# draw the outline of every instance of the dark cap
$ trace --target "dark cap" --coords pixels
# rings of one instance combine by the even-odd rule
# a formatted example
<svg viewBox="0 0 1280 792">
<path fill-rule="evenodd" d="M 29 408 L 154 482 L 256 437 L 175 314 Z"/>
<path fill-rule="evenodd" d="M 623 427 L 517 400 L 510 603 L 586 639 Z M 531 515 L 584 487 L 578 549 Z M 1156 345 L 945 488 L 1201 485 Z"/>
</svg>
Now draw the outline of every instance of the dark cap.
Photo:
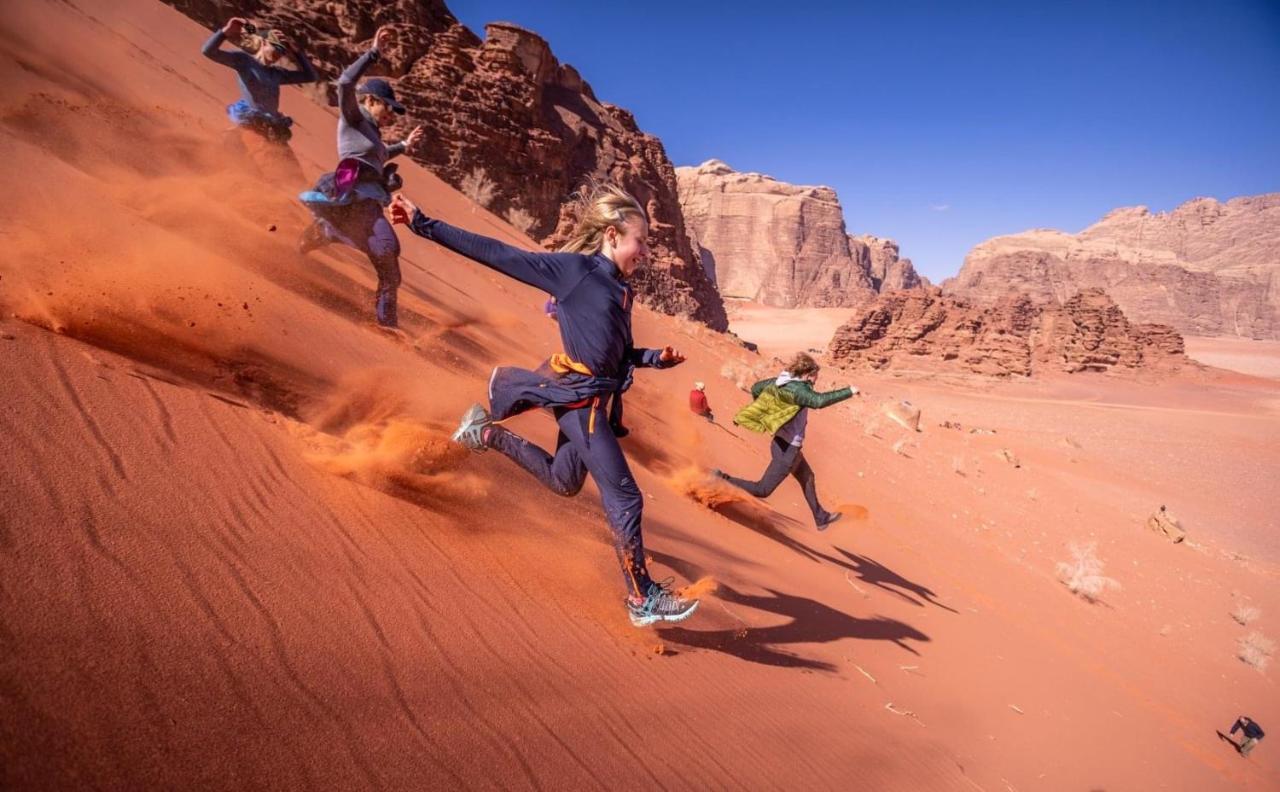
<svg viewBox="0 0 1280 792">
<path fill-rule="evenodd" d="M 396 113 L 402 115 L 406 113 L 406 108 L 397 101 L 394 90 L 387 80 L 380 78 L 372 78 L 364 82 L 357 90 L 357 94 L 372 96 L 387 103 Z"/>
</svg>

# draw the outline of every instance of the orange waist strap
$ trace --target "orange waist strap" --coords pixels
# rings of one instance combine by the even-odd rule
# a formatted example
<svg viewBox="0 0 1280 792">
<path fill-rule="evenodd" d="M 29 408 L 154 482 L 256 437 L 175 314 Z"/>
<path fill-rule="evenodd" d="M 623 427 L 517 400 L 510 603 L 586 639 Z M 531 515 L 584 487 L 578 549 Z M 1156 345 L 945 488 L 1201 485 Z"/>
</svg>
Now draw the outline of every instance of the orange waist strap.
<svg viewBox="0 0 1280 792">
<path fill-rule="evenodd" d="M 563 352 L 553 354 L 550 358 L 548 362 L 552 370 L 558 374 L 566 374 L 572 372 L 583 374 L 589 376 L 594 376 L 592 371 L 584 364 L 574 360 Z"/>
<path fill-rule="evenodd" d="M 574 360 L 564 352 L 552 354 L 548 361 L 552 371 L 558 374 L 566 374 L 572 372 L 594 377 L 593 372 L 584 364 Z M 594 433 L 596 411 L 602 400 L 597 396 L 564 406 L 571 409 L 586 406 L 590 403 L 591 410 L 588 423 L 588 434 Z"/>
</svg>

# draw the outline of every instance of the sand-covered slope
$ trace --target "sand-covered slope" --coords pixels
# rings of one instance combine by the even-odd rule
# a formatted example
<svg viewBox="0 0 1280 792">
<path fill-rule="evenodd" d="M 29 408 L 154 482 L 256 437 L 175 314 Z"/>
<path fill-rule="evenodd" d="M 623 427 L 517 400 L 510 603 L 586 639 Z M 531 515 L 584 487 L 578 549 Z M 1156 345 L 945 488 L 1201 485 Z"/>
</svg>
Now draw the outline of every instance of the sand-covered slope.
<svg viewBox="0 0 1280 792">
<path fill-rule="evenodd" d="M 532 364 L 558 347 L 537 293 L 407 237 L 400 314 L 411 344 L 390 339 L 368 326 L 374 273 L 361 258 L 339 249 L 301 258 L 292 245 L 305 220 L 289 185 L 265 185 L 229 157 L 220 137 L 232 77 L 197 54 L 205 31 L 162 4 L 133 0 L 112 4 L 20 0 L 0 19 L 0 150 L 11 173 L 31 175 L 0 196 L 0 439 L 0 788 L 593 789 L 637 784 L 668 789 L 1269 789 L 1280 775 L 1267 744 L 1245 762 L 1213 734 L 1242 711 L 1275 723 L 1274 668 L 1258 671 L 1235 658 L 1236 640 L 1254 630 L 1275 637 L 1280 613 L 1274 536 L 1277 405 L 1274 383 L 1168 384 L 1158 394 L 1099 381 L 993 392 L 869 378 L 864 399 L 813 417 L 807 450 L 826 500 L 849 517 L 826 535 L 812 531 L 793 482 L 763 503 L 709 487 L 699 471 L 715 464 L 743 474 L 764 468 L 767 444 L 726 422 L 743 398 L 734 381 L 767 362 L 697 324 L 638 310 L 638 341 L 681 346 L 691 361 L 673 372 L 642 372 L 628 402 L 628 453 L 646 499 L 646 539 L 657 573 L 721 586 L 682 628 L 640 632 L 626 624 L 615 562 L 592 485 L 572 501 L 542 491 L 496 454 L 469 456 L 444 440 L 496 362 Z M 520 244 L 532 243 L 422 170 L 406 166 L 406 192 L 435 216 Z M 1121 587 L 1089 605 L 1053 577 L 1069 541 L 1092 539 Z M 294 144 L 310 176 L 330 163 L 334 120 L 329 111 L 290 91 L 284 108 L 298 120 Z M 1171 545 L 1141 527 L 1147 512 L 1166 499 L 1186 520 L 1195 544 Z M 877 416 L 880 401 L 906 397 L 926 408 L 925 432 L 908 434 Z M 696 421 L 683 405 L 691 381 L 704 379 L 721 424 Z M 540 443 L 554 442 L 554 426 L 541 414 L 511 424 Z M 1241 602 L 1258 606 L 1262 617 L 1245 629 L 1228 615 Z"/>
</svg>

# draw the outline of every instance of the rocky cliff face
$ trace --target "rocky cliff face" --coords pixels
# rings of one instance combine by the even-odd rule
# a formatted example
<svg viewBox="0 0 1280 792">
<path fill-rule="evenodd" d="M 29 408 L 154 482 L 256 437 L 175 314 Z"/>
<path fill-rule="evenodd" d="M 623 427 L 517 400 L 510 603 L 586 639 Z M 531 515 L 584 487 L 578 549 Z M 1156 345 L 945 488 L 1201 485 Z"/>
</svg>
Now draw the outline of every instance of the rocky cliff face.
<svg viewBox="0 0 1280 792">
<path fill-rule="evenodd" d="M 1063 303 L 1038 301 L 1026 295 L 1008 295 L 986 307 L 930 289 L 895 292 L 883 295 L 838 329 L 827 351 L 833 364 L 849 368 L 951 370 L 998 376 L 1027 376 L 1047 372 L 1171 370 L 1188 364 L 1180 335 L 1167 325 L 1131 324 L 1116 304 L 1100 288 L 1081 291 Z"/>
<path fill-rule="evenodd" d="M 1196 198 L 1167 213 L 1150 213 L 1145 207 L 1117 209 L 1077 235 L 1043 229 L 989 240 L 971 250 L 958 276 L 942 284 L 946 292 L 989 306 L 1010 292 L 1063 300 L 1081 288 L 1104 287 L 1126 314 L 1138 320 L 1168 324 L 1187 334 L 1228 335 L 1269 339 L 1280 338 L 1280 193 L 1220 201 Z"/>
<path fill-rule="evenodd" d="M 676 168 L 681 206 L 705 267 L 724 296 L 749 299 L 780 307 L 836 307 L 862 304 L 882 290 L 919 287 L 920 281 L 908 260 L 898 258 L 897 243 L 868 236 L 850 237 L 846 232 L 842 209 L 834 191 L 829 188 L 791 185 L 761 174 L 737 172 L 719 160 L 709 160 L 700 166 Z"/>
<path fill-rule="evenodd" d="M 561 212 L 569 196 L 589 179 L 610 179 L 632 192 L 650 212 L 653 266 L 635 283 L 643 301 L 663 312 L 689 316 L 718 330 L 728 329 L 723 303 L 691 247 L 680 210 L 674 170 L 659 139 L 640 130 L 630 112 L 600 100 L 574 67 L 558 62 L 543 38 L 505 22 L 488 25 L 484 41 L 458 22 L 441 0 L 164 0 L 209 27 L 219 26 L 234 14 L 286 30 L 304 45 L 319 71 L 331 79 L 364 49 L 379 25 L 393 24 L 397 36 L 378 69 L 392 78 L 409 114 L 396 134 L 417 123 L 426 127 L 426 142 L 410 155 L 464 193 L 550 247 L 567 236 L 568 220 Z"/>
</svg>

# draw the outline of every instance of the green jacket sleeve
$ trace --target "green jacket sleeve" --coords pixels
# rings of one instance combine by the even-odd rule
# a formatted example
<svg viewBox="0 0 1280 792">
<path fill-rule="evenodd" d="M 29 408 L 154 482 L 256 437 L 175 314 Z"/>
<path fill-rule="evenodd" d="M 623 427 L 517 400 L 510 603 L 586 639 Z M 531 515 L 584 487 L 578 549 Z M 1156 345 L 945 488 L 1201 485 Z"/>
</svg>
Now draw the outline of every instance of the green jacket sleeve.
<svg viewBox="0 0 1280 792">
<path fill-rule="evenodd" d="M 807 382 L 799 381 L 794 381 L 787 385 L 793 396 L 796 403 L 803 407 L 814 409 L 821 409 L 851 398 L 853 394 L 852 389 L 848 387 L 817 394 Z"/>
<path fill-rule="evenodd" d="M 759 398 L 760 395 L 766 387 L 774 382 L 776 379 L 771 377 L 760 380 L 751 387 L 751 392 L 753 399 Z"/>
</svg>

